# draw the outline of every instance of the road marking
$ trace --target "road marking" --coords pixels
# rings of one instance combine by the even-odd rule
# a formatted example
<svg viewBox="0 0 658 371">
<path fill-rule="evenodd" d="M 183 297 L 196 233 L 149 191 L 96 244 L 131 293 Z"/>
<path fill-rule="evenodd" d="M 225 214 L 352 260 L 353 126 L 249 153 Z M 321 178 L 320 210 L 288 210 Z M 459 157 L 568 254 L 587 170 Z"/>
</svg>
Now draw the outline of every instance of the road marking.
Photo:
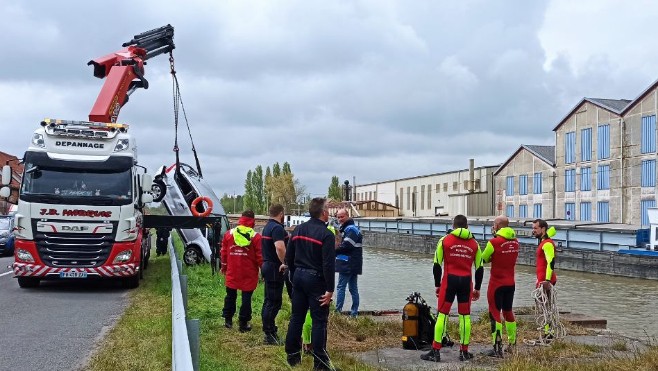
<svg viewBox="0 0 658 371">
<path fill-rule="evenodd" d="M 0 277 L 10 274 L 15 273 L 12 271 L 8 271 L 10 272 L 7 272 L 0 274 Z"/>
</svg>

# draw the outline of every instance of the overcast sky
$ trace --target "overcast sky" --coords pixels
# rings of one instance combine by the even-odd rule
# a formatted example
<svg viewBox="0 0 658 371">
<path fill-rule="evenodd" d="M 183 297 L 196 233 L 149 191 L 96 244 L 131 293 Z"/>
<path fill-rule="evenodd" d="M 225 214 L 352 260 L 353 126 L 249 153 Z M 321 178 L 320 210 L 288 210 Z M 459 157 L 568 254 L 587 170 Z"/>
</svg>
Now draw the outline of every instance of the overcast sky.
<svg viewBox="0 0 658 371">
<path fill-rule="evenodd" d="M 288 160 L 295 174 L 313 196 L 326 194 L 332 175 L 365 183 L 467 168 L 469 158 L 475 158 L 476 166 L 493 165 L 504 162 L 521 144 L 554 144 L 553 126 L 583 97 L 633 99 L 658 77 L 658 27 L 658 3 L 651 1 L 578 0 L 528 1 L 453 0 L 449 1 L 309 1 L 305 0 L 249 1 L 70 1 L 0 1 L 0 46 L 0 106 L 1 150 L 21 157 L 28 145 L 32 132 L 43 117 L 85 120 L 104 81 L 94 78 L 86 62 L 117 50 L 135 34 L 167 24 L 175 26 L 175 60 L 182 96 L 204 174 L 217 193 L 243 193 L 246 170 Z M 140 163 L 153 171 L 160 165 L 174 163 L 174 134 L 171 80 L 166 56 L 150 59 L 145 73 L 151 88 L 134 92 L 117 120 L 129 124 L 139 144 Z M 183 161 L 194 164 L 186 130 L 179 133 Z"/>
</svg>

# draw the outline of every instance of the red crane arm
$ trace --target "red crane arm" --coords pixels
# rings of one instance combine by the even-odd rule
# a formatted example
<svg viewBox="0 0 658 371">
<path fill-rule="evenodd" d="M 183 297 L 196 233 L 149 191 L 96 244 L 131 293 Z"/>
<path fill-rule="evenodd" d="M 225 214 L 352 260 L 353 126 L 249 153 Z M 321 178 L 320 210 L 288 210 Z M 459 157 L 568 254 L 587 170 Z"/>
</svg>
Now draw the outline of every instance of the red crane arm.
<svg viewBox="0 0 658 371">
<path fill-rule="evenodd" d="M 175 48 L 173 41 L 173 28 L 170 24 L 159 28 L 136 35 L 131 41 L 123 44 L 124 49 L 90 61 L 86 64 L 94 66 L 94 76 L 106 80 L 89 115 L 89 120 L 97 122 L 116 122 L 121 109 L 128 100 L 130 94 L 139 88 L 148 88 L 148 82 L 144 77 L 144 67 L 146 60 L 160 54 L 169 52 Z"/>
</svg>

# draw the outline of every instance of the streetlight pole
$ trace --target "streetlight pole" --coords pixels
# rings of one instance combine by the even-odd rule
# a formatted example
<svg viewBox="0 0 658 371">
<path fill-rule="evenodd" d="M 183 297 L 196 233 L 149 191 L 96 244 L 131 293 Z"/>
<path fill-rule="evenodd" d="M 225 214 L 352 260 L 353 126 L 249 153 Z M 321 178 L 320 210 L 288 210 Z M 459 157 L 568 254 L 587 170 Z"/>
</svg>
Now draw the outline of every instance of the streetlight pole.
<svg viewBox="0 0 658 371">
<path fill-rule="evenodd" d="M 237 196 L 235 192 L 233 194 L 234 203 L 233 204 L 234 208 L 233 209 L 233 214 L 237 213 L 236 212 L 236 204 Z"/>
</svg>

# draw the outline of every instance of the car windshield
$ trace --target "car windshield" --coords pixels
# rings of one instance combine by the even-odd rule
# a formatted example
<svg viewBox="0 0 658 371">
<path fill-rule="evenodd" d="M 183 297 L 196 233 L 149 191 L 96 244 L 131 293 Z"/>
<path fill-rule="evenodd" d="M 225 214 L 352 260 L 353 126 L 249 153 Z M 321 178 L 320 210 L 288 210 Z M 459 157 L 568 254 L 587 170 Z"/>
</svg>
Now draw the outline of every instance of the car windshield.
<svg viewBox="0 0 658 371">
<path fill-rule="evenodd" d="M 26 163 L 21 190 L 21 198 L 33 198 L 27 201 L 46 201 L 68 199 L 74 198 L 82 202 L 86 199 L 104 200 L 106 204 L 128 204 L 132 202 L 132 192 L 131 169 L 110 171 L 78 169 L 48 168 Z M 40 197 L 45 200 L 36 199 Z"/>
</svg>

